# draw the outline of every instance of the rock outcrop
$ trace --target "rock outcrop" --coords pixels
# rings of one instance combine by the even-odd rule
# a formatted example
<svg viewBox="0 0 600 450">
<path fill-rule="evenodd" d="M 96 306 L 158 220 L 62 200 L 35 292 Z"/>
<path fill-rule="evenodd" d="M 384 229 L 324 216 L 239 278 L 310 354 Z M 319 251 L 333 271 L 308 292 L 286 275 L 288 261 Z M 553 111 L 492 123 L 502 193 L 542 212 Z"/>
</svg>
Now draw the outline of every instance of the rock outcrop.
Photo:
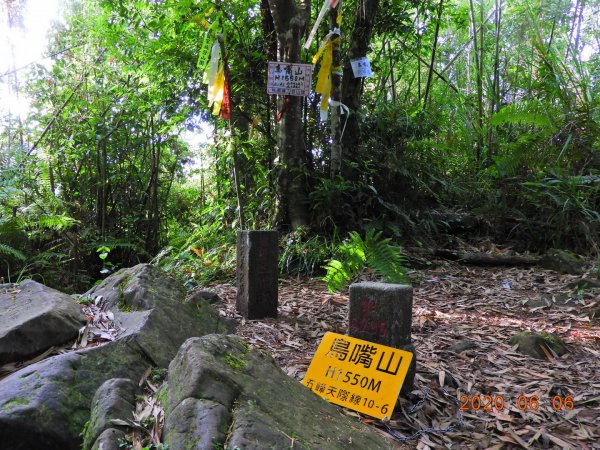
<svg viewBox="0 0 600 450">
<path fill-rule="evenodd" d="M 516 345 L 519 352 L 526 355 L 539 359 L 545 359 L 554 352 L 557 356 L 561 356 L 568 352 L 565 344 L 561 339 L 554 335 L 545 333 L 519 333 L 510 338 L 510 345 Z"/>
<path fill-rule="evenodd" d="M 541 258 L 540 263 L 541 266 L 547 269 L 566 274 L 579 275 L 583 274 L 584 262 L 578 255 L 571 252 L 558 249 L 551 249 Z"/>
<path fill-rule="evenodd" d="M 210 335 L 200 338 L 192 338 L 184 343 L 169 367 L 165 414 L 164 440 L 171 450 L 220 448 L 254 450 L 298 448 L 332 450 L 341 449 L 377 450 L 400 448 L 395 442 L 382 436 L 363 424 L 343 414 L 340 409 L 320 398 L 279 369 L 268 354 L 252 347 L 237 336 Z"/>
<path fill-rule="evenodd" d="M 131 426 L 140 427 L 133 421 L 138 381 L 149 367 L 169 368 L 167 382 L 157 393 L 165 413 L 163 440 L 170 450 L 190 449 L 209 450 L 216 448 L 254 450 L 296 448 L 331 450 L 354 449 L 366 450 L 395 449 L 404 447 L 347 415 L 286 375 L 265 352 L 252 347 L 239 337 L 224 334 L 226 326 L 213 307 L 202 298 L 186 299 L 184 287 L 151 265 L 139 265 L 115 274 L 84 295 L 90 299 L 102 298 L 101 304 L 109 309 L 119 331 L 116 339 L 103 345 L 60 354 L 23 368 L 0 380 L 0 450 L 80 450 L 119 450 Z M 45 290 L 36 285 L 25 283 L 26 287 Z"/>
<path fill-rule="evenodd" d="M 19 284 L 8 284 L 0 285 L 0 365 L 5 363 L 26 360 L 43 352 L 53 346 L 60 346 L 70 341 L 74 342 L 78 335 L 79 330 L 86 322 L 86 317 L 77 301 L 70 296 L 31 280 L 26 280 Z"/>
<path fill-rule="evenodd" d="M 190 337 L 226 331 L 225 326 L 214 309 L 204 301 L 186 303 L 184 287 L 151 265 L 139 265 L 117 272 L 85 295 L 92 298 L 102 295 L 121 331 L 117 339 L 104 345 L 58 355 L 21 369 L 0 381 L 0 450 L 30 450 L 34 448 L 49 450 L 78 450 L 81 446 L 81 432 L 89 418 L 94 394 L 107 379 L 118 378 L 138 379 L 149 366 L 167 367 L 183 342 Z"/>
</svg>

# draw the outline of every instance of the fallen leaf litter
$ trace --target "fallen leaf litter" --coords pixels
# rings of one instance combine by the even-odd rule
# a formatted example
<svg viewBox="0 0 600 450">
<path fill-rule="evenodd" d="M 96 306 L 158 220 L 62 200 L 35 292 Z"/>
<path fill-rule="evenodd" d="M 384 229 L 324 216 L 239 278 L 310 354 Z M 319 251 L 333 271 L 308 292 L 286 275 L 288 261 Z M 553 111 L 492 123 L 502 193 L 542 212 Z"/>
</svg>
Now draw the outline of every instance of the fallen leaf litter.
<svg viewBox="0 0 600 450">
<path fill-rule="evenodd" d="M 417 353 L 417 371 L 414 390 L 408 397 L 401 399 L 388 425 L 350 411 L 345 412 L 401 439 L 411 437 L 410 442 L 420 449 L 434 448 L 497 449 L 510 447 L 600 449 L 600 323 L 590 320 L 594 309 L 600 306 L 600 290 L 574 291 L 566 285 L 577 277 L 535 268 L 488 268 L 468 267 L 455 263 L 445 263 L 438 268 L 421 272 L 422 281 L 414 290 L 413 315 L 413 339 Z M 280 280 L 278 319 L 246 320 L 237 314 L 235 307 L 236 289 L 230 283 L 212 286 L 222 299 L 218 307 L 221 315 L 237 321 L 236 333 L 255 345 L 269 351 L 282 369 L 293 378 L 302 379 L 318 344 L 326 331 L 347 333 L 348 295 L 328 293 L 322 281 L 292 278 Z M 567 343 L 568 353 L 559 358 L 548 352 L 546 361 L 519 354 L 509 343 L 509 338 L 518 332 L 554 333 Z M 460 415 L 460 399 L 486 396 L 504 399 L 504 408 L 485 410 L 468 407 Z M 552 407 L 552 400 L 555 395 L 563 399 L 572 395 L 574 408 L 557 410 Z M 539 401 L 521 409 L 518 404 L 520 396 L 531 402 L 535 395 Z M 445 432 L 423 432 L 429 430 L 445 430 L 451 428 Z"/>
</svg>

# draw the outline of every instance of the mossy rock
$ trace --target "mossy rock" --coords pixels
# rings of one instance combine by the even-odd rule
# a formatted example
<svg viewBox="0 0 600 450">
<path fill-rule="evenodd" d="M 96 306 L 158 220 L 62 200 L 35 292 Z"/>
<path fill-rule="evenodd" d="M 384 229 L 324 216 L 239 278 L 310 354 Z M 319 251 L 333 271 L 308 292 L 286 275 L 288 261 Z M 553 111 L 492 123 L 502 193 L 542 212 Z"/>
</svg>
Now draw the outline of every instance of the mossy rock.
<svg viewBox="0 0 600 450">
<path fill-rule="evenodd" d="M 541 258 L 540 262 L 541 266 L 547 269 L 566 274 L 579 275 L 583 273 L 584 261 L 577 255 L 569 251 L 557 249 L 551 249 Z"/>
<path fill-rule="evenodd" d="M 186 340 L 169 366 L 168 397 L 165 407 L 164 441 L 171 450 L 186 450 L 190 448 L 223 448 L 226 442 L 228 449 L 284 449 L 292 447 L 307 450 L 325 449 L 330 450 L 392 450 L 406 447 L 378 433 L 364 424 L 341 413 L 339 408 L 320 398 L 308 389 L 285 374 L 265 352 L 250 346 L 238 336 L 210 335 Z"/>
<path fill-rule="evenodd" d="M 83 449 L 88 450 L 93 447 L 95 442 L 104 431 L 112 428 L 120 429 L 112 425 L 112 420 L 116 419 L 125 420 L 123 419 L 134 420 L 133 413 L 135 406 L 135 395 L 138 387 L 132 380 L 121 378 L 113 378 L 103 383 L 96 393 L 92 401 L 91 416 L 85 427 Z"/>
<path fill-rule="evenodd" d="M 577 290 L 589 290 L 600 289 L 600 279 L 594 278 L 584 278 L 586 277 L 570 282 L 568 286 Z"/>
<path fill-rule="evenodd" d="M 565 343 L 555 335 L 543 333 L 520 333 L 510 338 L 510 345 L 518 345 L 517 349 L 520 353 L 540 359 L 546 359 L 547 357 L 546 353 L 543 348 L 551 354 L 553 352 L 558 356 L 564 355 L 567 351 Z"/>
<path fill-rule="evenodd" d="M 154 267 L 147 265 L 139 265 L 115 274 L 85 295 L 89 298 L 102 296 L 114 315 L 121 332 L 116 340 L 103 345 L 57 355 L 26 367 L 0 380 L 0 449 L 21 450 L 39 449 L 50 450 L 81 450 L 82 440 L 81 434 L 86 423 L 89 436 L 86 442 L 88 448 L 105 425 L 99 426 L 97 420 L 90 420 L 92 401 L 99 387 L 108 379 L 117 378 L 139 379 L 148 366 L 165 368 L 175 355 L 183 342 L 190 337 L 226 331 L 226 327 L 214 308 L 203 300 L 194 304 L 184 303 L 185 291 L 182 286 Z M 133 310 L 125 311 L 118 309 L 121 300 Z M 111 412 L 107 406 L 93 414 Z M 107 440 L 112 434 L 106 431 Z"/>
</svg>

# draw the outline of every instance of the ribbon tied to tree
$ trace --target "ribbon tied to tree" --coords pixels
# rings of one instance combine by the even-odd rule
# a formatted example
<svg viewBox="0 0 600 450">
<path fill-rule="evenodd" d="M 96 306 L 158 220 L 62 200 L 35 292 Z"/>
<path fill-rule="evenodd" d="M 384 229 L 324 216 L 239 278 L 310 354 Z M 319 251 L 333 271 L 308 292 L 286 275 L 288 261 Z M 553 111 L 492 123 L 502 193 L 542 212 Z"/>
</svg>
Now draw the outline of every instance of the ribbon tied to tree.
<svg viewBox="0 0 600 450">
<path fill-rule="evenodd" d="M 327 120 L 329 99 L 332 87 L 332 72 L 338 70 L 338 68 L 332 68 L 333 56 L 333 50 L 334 46 L 339 44 L 339 29 L 337 29 L 327 35 L 326 41 L 315 55 L 311 63 L 316 64 L 320 57 L 323 56 L 317 78 L 315 92 L 320 93 L 322 97 L 320 108 L 320 116 L 322 121 Z"/>
<path fill-rule="evenodd" d="M 230 118 L 230 102 L 229 75 L 224 58 L 221 52 L 221 47 L 219 42 L 216 40 L 212 47 L 208 73 L 208 89 L 207 93 L 208 99 L 208 106 L 213 108 L 213 115 L 218 115 L 224 119 Z"/>
</svg>

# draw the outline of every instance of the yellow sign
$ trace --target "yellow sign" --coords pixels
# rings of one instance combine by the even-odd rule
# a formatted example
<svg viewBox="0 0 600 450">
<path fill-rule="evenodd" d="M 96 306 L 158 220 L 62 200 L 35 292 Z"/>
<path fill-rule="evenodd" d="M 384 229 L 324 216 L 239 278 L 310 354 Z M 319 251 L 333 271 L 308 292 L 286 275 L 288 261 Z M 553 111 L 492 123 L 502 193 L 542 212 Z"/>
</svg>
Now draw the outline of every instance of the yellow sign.
<svg viewBox="0 0 600 450">
<path fill-rule="evenodd" d="M 398 395 L 412 359 L 413 353 L 335 333 L 326 332 L 315 354 L 302 383 L 318 395 L 331 402 L 377 418 L 391 417 Z"/>
</svg>

